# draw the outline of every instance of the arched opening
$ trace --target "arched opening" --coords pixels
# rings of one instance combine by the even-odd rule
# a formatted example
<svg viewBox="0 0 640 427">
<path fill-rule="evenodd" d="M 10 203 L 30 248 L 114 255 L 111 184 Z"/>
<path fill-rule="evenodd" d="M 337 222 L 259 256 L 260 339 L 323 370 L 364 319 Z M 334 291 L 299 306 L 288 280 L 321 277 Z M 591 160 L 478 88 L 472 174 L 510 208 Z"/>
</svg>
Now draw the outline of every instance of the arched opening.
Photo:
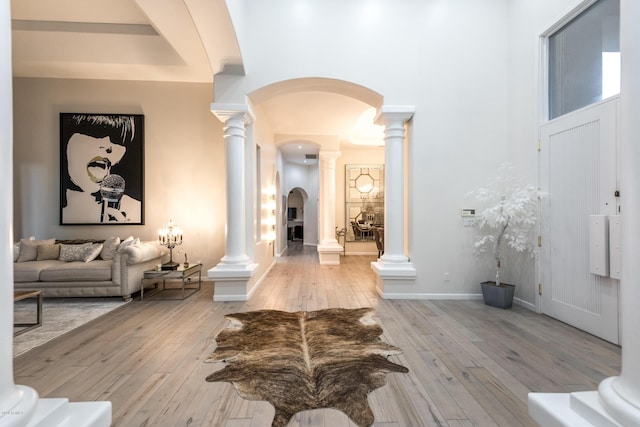
<svg viewBox="0 0 640 427">
<path fill-rule="evenodd" d="M 374 123 L 375 112 L 384 100 L 380 94 L 365 87 L 346 81 L 324 78 L 300 78 L 273 83 L 251 92 L 248 96 L 256 112 L 256 119 L 267 123 L 278 149 L 283 195 L 288 194 L 286 189 L 302 188 L 306 190 L 308 198 L 304 207 L 304 218 L 295 218 L 303 224 L 293 224 L 287 216 L 286 243 L 302 241 L 306 245 L 318 245 L 318 252 L 329 251 L 332 263 L 339 262 L 339 254 L 344 254 L 343 243 L 336 240 L 336 230 L 348 227 L 345 187 L 347 165 L 354 164 L 384 165 L 384 145 L 382 127 Z M 357 254 L 378 254 L 373 239 L 359 241 L 352 246 Z M 327 154 L 327 163 L 322 163 L 322 152 Z"/>
<path fill-rule="evenodd" d="M 297 187 L 289 191 L 287 199 L 287 242 L 295 242 L 304 243 L 305 206 L 308 199 L 308 194 L 302 189 Z"/>
</svg>

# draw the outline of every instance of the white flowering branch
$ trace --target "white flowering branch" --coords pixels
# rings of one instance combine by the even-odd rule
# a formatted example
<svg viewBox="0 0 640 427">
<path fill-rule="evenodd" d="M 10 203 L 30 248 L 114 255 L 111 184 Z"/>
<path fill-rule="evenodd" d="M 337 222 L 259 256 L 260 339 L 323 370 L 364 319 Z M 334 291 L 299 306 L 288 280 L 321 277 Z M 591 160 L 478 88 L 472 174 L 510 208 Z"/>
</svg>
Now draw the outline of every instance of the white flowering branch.
<svg viewBox="0 0 640 427">
<path fill-rule="evenodd" d="M 536 226 L 538 218 L 539 201 L 547 195 L 533 186 L 518 186 L 513 167 L 507 163 L 501 166 L 497 177 L 488 188 L 480 188 L 472 192 L 476 199 L 487 206 L 477 214 L 474 223 L 479 235 L 478 239 L 474 245 L 474 253 L 478 255 L 486 253 L 488 249 L 492 249 L 497 268 L 496 277 L 496 284 L 500 286 L 501 248 L 503 241 L 510 248 L 518 252 L 529 252 L 534 255 L 536 248 L 532 238 L 532 233 Z"/>
</svg>

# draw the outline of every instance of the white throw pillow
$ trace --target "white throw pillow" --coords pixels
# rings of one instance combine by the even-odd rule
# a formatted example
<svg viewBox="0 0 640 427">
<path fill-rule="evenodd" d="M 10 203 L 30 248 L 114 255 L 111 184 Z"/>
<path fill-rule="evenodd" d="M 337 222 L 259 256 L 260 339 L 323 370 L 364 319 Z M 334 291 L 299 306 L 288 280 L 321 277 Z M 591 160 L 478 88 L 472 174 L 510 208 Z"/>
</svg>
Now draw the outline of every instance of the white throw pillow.
<svg viewBox="0 0 640 427">
<path fill-rule="evenodd" d="M 13 252 L 13 261 L 16 262 L 19 256 L 20 246 L 20 242 L 16 242 L 14 245 Z"/>
<path fill-rule="evenodd" d="M 102 252 L 101 250 L 100 257 L 104 260 L 112 260 L 121 243 L 120 237 L 111 237 L 106 239 L 103 245 Z"/>
<path fill-rule="evenodd" d="M 123 240 L 122 240 L 118 248 L 118 251 L 122 251 L 124 249 L 128 246 L 132 244 L 134 240 L 133 236 L 130 236 Z"/>
<path fill-rule="evenodd" d="M 94 244 L 87 244 L 83 256 L 83 261 L 85 262 L 89 262 L 97 258 L 100 254 L 103 249 L 103 244 L 101 243 L 96 243 Z"/>
<path fill-rule="evenodd" d="M 13 258 L 14 262 L 17 262 L 17 258 L 18 259 L 22 240 L 35 240 L 35 237 L 33 236 L 28 237 L 30 238 L 22 239 L 14 244 L 14 256 Z"/>
</svg>

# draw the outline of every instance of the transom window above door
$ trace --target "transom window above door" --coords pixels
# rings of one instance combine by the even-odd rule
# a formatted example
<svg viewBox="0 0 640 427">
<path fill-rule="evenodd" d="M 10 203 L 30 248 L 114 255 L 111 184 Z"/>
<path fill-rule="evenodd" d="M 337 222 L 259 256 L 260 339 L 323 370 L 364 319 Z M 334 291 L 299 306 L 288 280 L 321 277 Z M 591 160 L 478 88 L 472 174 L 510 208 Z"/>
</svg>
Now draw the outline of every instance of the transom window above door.
<svg viewBox="0 0 640 427">
<path fill-rule="evenodd" d="M 562 24 L 548 35 L 548 118 L 552 119 L 620 93 L 620 63 L 619 30 L 620 13 L 619 0 L 598 0 L 580 13 Z"/>
</svg>

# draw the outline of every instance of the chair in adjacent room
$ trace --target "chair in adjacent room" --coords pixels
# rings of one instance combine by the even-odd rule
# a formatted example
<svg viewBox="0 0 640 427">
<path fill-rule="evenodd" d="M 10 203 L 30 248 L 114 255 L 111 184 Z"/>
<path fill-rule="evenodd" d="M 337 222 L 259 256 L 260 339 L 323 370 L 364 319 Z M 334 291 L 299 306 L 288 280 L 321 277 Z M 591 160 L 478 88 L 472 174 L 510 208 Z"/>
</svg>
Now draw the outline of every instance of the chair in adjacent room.
<svg viewBox="0 0 640 427">
<path fill-rule="evenodd" d="M 373 234 L 372 227 L 369 225 L 364 223 L 358 222 L 354 222 L 354 224 L 357 229 L 360 236 L 361 240 L 366 240 L 373 239 Z"/>
<path fill-rule="evenodd" d="M 380 258 L 384 253 L 384 228 L 382 227 L 373 227 L 373 231 L 374 239 L 375 240 L 378 252 L 378 258 Z"/>
<path fill-rule="evenodd" d="M 362 237 L 361 231 L 360 230 L 355 221 L 351 221 L 351 225 L 353 230 L 354 236 L 355 239 L 357 240 Z"/>
</svg>

